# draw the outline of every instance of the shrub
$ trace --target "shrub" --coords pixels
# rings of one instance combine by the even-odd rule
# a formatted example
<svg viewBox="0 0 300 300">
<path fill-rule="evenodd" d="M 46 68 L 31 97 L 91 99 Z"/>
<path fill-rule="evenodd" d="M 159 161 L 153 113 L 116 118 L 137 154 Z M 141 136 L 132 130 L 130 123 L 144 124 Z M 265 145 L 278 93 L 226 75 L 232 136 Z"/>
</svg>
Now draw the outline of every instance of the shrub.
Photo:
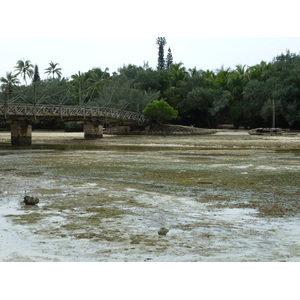
<svg viewBox="0 0 300 300">
<path fill-rule="evenodd" d="M 175 119 L 176 119 L 178 115 L 178 111 L 176 110 L 165 101 L 163 100 L 156 100 L 151 103 L 149 103 L 143 111 L 143 114 L 148 117 L 149 117 L 154 121 L 158 122 L 159 123 L 163 123 L 170 120 Z"/>
</svg>

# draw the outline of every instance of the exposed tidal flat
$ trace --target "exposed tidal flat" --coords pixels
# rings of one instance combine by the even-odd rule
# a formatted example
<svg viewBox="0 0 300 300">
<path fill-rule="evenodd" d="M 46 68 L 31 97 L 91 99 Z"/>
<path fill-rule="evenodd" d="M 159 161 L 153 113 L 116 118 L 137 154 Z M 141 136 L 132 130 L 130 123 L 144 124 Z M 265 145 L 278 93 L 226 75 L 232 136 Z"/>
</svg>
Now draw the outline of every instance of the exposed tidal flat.
<svg viewBox="0 0 300 300">
<path fill-rule="evenodd" d="M 274 136 L 249 136 L 246 131 L 229 131 L 209 135 L 189 136 L 108 136 L 96 141 L 85 141 L 82 133 L 51 133 L 33 132 L 33 147 L 12 148 L 9 143 L 9 133 L 0 133 L 0 261 L 175 261 L 300 261 L 300 135 Z M 36 206 L 27 206 L 22 202 L 25 195 L 38 197 L 40 201 Z M 163 227 L 169 231 L 164 235 L 157 234 Z"/>
</svg>

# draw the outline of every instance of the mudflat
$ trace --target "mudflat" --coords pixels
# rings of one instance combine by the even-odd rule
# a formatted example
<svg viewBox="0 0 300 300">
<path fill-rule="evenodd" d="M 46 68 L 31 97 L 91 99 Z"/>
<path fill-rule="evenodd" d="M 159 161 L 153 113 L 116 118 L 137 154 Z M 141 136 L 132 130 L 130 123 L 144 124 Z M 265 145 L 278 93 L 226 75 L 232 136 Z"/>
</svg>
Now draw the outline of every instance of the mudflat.
<svg viewBox="0 0 300 300">
<path fill-rule="evenodd" d="M 210 135 L 188 136 L 121 136 L 105 135 L 101 140 L 84 140 L 83 133 L 45 132 L 32 132 L 32 147 L 14 148 L 10 146 L 10 132 L 0 132 L 0 261 L 244 261 L 300 261 L 299 213 L 300 209 L 300 134 L 296 132 L 285 136 L 251 136 L 244 130 L 222 130 Z M 40 198 L 37 205 L 27 206 L 22 202 L 26 195 Z"/>
</svg>

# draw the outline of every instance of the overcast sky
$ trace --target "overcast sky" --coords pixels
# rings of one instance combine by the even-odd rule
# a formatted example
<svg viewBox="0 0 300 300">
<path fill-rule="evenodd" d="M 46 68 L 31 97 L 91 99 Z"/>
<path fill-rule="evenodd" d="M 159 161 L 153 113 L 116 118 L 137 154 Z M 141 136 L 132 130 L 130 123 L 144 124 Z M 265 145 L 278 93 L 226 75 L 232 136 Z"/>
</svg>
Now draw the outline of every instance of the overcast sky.
<svg viewBox="0 0 300 300">
<path fill-rule="evenodd" d="M 59 64 L 62 69 L 63 76 L 68 77 L 78 72 L 85 72 L 94 67 L 109 68 L 111 73 L 124 65 L 133 64 L 141 66 L 147 61 L 150 67 L 156 68 L 158 52 L 156 41 L 157 36 L 166 36 L 165 55 L 170 46 L 175 62 L 182 62 L 186 68 L 191 68 L 216 70 L 222 66 L 234 68 L 238 64 L 255 65 L 263 60 L 269 62 L 276 56 L 289 50 L 298 54 L 300 50 L 300 37 L 296 37 L 298 33 L 297 2 L 292 0 L 280 1 L 255 1 L 248 2 L 233 0 L 224 1 L 218 0 L 208 2 L 189 0 L 178 2 L 153 0 L 149 2 L 134 0 L 111 0 L 106 2 L 99 0 L 58 0 L 47 1 L 29 0 L 14 0 L 1 4 L 0 33 L 0 77 L 13 70 L 18 60 L 25 59 L 39 66 L 40 76 L 45 79 L 44 70 L 51 61 Z"/>
<path fill-rule="evenodd" d="M 110 72 L 116 71 L 124 65 L 133 64 L 143 66 L 143 62 L 148 62 L 150 67 L 156 68 L 157 63 L 158 51 L 156 43 L 156 37 L 135 38 L 131 37 L 113 37 L 65 38 L 43 37 L 35 38 L 31 37 L 15 38 L 2 37 L 0 41 L 1 45 L 0 68 L 0 76 L 4 76 L 6 71 L 12 71 L 19 59 L 27 59 L 39 66 L 41 78 L 45 78 L 44 69 L 48 67 L 49 62 L 59 63 L 64 77 L 69 77 L 79 71 L 84 72 L 95 67 L 109 68 Z M 276 56 L 289 50 L 296 53 L 300 53 L 300 38 L 227 38 L 223 37 L 217 38 L 183 37 L 166 37 L 167 43 L 165 50 L 165 55 L 170 46 L 175 62 L 183 62 L 187 68 L 207 69 L 214 70 L 222 66 L 234 68 L 238 64 L 254 65 L 263 60 L 269 62 Z"/>
</svg>

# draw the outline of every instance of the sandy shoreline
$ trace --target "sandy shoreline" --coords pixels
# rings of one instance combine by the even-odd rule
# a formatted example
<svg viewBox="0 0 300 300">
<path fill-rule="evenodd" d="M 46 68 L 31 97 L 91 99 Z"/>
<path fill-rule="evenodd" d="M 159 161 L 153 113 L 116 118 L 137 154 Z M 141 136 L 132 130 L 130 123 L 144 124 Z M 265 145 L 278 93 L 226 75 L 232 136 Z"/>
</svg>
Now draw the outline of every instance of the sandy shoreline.
<svg viewBox="0 0 300 300">
<path fill-rule="evenodd" d="M 36 139 L 43 138 L 59 138 L 57 139 L 66 138 L 84 138 L 84 136 L 83 132 L 72 132 L 54 131 L 34 131 L 32 132 L 32 136 L 33 140 L 35 137 Z M 2 131 L 4 132 L 0 132 L 0 138 L 4 140 L 9 140 L 11 136 L 11 135 L 10 131 Z"/>
</svg>

